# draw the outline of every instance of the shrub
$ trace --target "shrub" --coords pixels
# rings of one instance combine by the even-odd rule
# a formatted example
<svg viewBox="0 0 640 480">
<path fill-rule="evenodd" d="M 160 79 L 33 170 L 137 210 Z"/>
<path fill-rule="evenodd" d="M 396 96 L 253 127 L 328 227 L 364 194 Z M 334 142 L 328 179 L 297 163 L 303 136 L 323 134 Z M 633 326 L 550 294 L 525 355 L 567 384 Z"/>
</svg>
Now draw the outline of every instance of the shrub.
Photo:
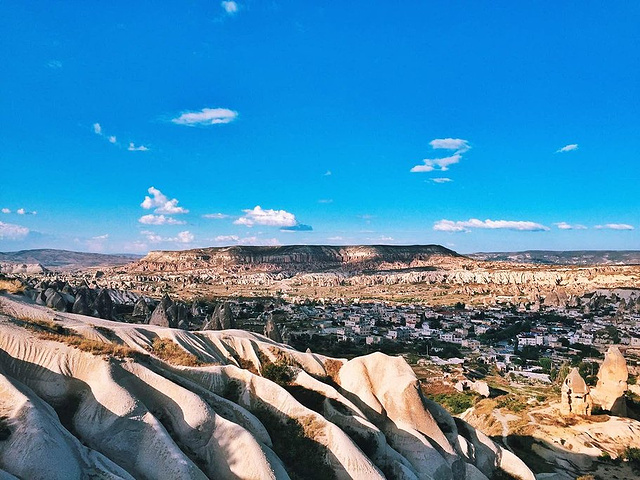
<svg viewBox="0 0 640 480">
<path fill-rule="evenodd" d="M 273 363 L 268 361 L 263 363 L 262 370 L 262 376 L 282 386 L 288 385 L 291 381 L 293 379 L 293 375 L 289 366 L 281 362 Z"/>
<path fill-rule="evenodd" d="M 622 454 L 621 453 L 621 458 L 628 462 L 635 468 L 640 468 L 640 448 L 630 447 L 626 447 Z"/>
<path fill-rule="evenodd" d="M 447 410 L 454 415 L 460 414 L 473 406 L 477 397 L 475 394 L 455 392 L 457 393 L 448 393 L 426 394 L 427 397 L 444 407 Z"/>
<path fill-rule="evenodd" d="M 497 408 L 505 408 L 513 412 L 517 413 L 527 408 L 526 402 L 519 397 L 514 395 L 505 395 L 497 398 Z"/>
</svg>

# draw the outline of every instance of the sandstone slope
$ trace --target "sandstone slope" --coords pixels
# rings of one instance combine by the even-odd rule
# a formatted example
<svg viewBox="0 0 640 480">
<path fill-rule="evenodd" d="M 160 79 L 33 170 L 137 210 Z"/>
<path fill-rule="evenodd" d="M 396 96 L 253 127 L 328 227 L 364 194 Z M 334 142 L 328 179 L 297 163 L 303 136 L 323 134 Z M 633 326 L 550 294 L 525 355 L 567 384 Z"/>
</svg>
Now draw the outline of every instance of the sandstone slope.
<svg viewBox="0 0 640 480">
<path fill-rule="evenodd" d="M 346 361 L 298 351 L 260 335 L 238 330 L 190 332 L 148 325 L 132 325 L 66 313 L 57 313 L 14 296 L 0 297 L 0 478 L 231 478 L 486 479 L 502 470 L 517 478 L 531 480 L 535 477 L 520 459 L 459 419 L 454 419 L 438 405 L 423 398 L 411 368 L 402 359 L 375 354 Z"/>
</svg>

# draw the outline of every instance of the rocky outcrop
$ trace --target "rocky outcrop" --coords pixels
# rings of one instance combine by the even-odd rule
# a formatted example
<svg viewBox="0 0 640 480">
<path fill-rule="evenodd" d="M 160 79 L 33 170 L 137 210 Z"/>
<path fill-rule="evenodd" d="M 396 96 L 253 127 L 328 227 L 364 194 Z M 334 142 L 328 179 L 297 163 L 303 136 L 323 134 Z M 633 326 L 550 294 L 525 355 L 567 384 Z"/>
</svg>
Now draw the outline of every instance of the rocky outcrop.
<svg viewBox="0 0 640 480">
<path fill-rule="evenodd" d="M 322 270 L 339 268 L 378 269 L 386 265 L 400 265 L 418 267 L 437 258 L 464 258 L 455 252 L 439 245 L 405 246 L 337 246 L 297 245 L 295 246 L 240 246 L 198 249 L 175 252 L 165 251 L 153 251 L 139 261 L 125 267 L 129 272 L 179 271 L 211 268 L 232 271 L 244 270 L 248 266 L 265 271 L 276 271 L 280 270 L 295 271 L 314 269 Z"/>
<path fill-rule="evenodd" d="M 203 328 L 205 330 L 219 330 L 235 328 L 235 319 L 229 303 L 225 302 L 216 304 L 216 305 L 209 319 Z"/>
<path fill-rule="evenodd" d="M 149 306 L 143 297 L 140 297 L 136 302 L 133 309 L 132 316 L 140 319 L 145 322 L 149 317 L 151 315 L 151 311 Z"/>
<path fill-rule="evenodd" d="M 592 393 L 595 403 L 599 404 L 603 409 L 608 410 L 614 415 L 622 416 L 626 416 L 627 412 L 625 394 L 628 389 L 628 370 L 626 361 L 617 346 L 610 346 L 605 356 L 605 358 L 598 372 L 598 379 L 597 384 Z"/>
<path fill-rule="evenodd" d="M 7 274 L 27 274 L 25 275 L 41 274 L 47 272 L 47 270 L 41 264 L 37 263 L 27 263 L 5 262 L 0 262 L 0 273 Z"/>
<path fill-rule="evenodd" d="M 276 342 L 281 343 L 283 342 L 282 336 L 279 328 L 277 324 L 274 319 L 272 314 L 268 314 L 264 329 L 264 335 L 268 338 Z"/>
<path fill-rule="evenodd" d="M 76 295 L 76 299 L 72 307 L 72 312 L 77 314 L 84 315 L 90 315 L 93 313 L 91 308 L 89 306 L 86 293 L 80 293 L 80 292 Z"/>
<path fill-rule="evenodd" d="M 94 315 L 100 318 L 107 319 L 113 319 L 113 303 L 108 291 L 104 289 L 99 292 L 91 308 L 94 310 Z"/>
<path fill-rule="evenodd" d="M 593 405 L 589 388 L 584 380 L 581 376 L 577 368 L 574 367 L 567 376 L 563 382 L 561 389 L 561 412 L 566 415 L 574 414 L 581 415 L 590 415 Z"/>
<path fill-rule="evenodd" d="M 516 456 L 461 420 L 453 419 L 442 407 L 423 398 L 411 367 L 401 358 L 389 357 L 379 353 L 346 361 L 298 351 L 246 331 L 188 332 L 150 325 L 126 324 L 60 313 L 0 296 L 0 308 L 5 314 L 51 322 L 54 317 L 61 327 L 106 343 L 99 356 L 86 352 L 22 327 L 0 314 L 0 418 L 11 426 L 8 436 L 0 444 L 0 470 L 20 478 L 149 478 L 212 478 L 382 480 L 386 475 L 403 480 L 486 480 L 506 473 L 519 480 L 534 480 L 533 473 Z M 149 338 L 159 338 L 206 365 L 186 367 L 170 364 L 174 358 L 161 359 L 149 350 Z M 290 382 L 281 385 L 258 373 L 274 362 L 287 369 Z M 124 344 L 138 352 L 125 360 L 104 355 L 113 341 L 121 355 Z M 138 361 L 139 355 L 154 355 L 154 361 Z"/>
<path fill-rule="evenodd" d="M 176 328 L 178 323 L 177 319 L 175 317 L 176 308 L 173 302 L 169 296 L 165 294 L 154 310 L 149 320 L 149 324 L 164 327 Z"/>
</svg>

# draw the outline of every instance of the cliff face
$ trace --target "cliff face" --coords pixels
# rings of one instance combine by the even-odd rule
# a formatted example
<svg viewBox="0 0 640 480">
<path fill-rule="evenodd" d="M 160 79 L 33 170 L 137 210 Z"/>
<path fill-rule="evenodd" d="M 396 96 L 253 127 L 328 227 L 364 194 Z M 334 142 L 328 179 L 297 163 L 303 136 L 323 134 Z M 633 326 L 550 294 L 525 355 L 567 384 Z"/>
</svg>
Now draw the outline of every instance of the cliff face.
<svg viewBox="0 0 640 480">
<path fill-rule="evenodd" d="M 240 246 L 198 249 L 183 251 L 153 251 L 139 261 L 126 266 L 126 270 L 130 272 L 175 271 L 210 269 L 238 270 L 281 271 L 322 271 L 330 269 L 344 269 L 351 270 L 378 269 L 382 267 L 395 265 L 410 266 L 423 266 L 431 263 L 440 258 L 460 259 L 465 258 L 450 249 L 437 245 L 411 246 L 329 246 L 302 245 L 298 246 Z"/>
</svg>

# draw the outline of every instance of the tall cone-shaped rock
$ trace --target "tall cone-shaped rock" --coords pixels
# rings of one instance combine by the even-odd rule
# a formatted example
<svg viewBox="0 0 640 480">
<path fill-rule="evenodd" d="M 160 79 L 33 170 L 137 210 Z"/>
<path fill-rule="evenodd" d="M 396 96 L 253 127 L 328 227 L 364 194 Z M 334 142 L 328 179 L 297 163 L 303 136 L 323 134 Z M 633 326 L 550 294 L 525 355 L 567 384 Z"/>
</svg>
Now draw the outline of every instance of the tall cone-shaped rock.
<svg viewBox="0 0 640 480">
<path fill-rule="evenodd" d="M 281 334 L 276 322 L 273 320 L 273 315 L 269 314 L 264 328 L 264 335 L 270 339 L 276 342 L 281 343 L 283 342 Z"/>
<path fill-rule="evenodd" d="M 79 291 L 77 295 L 76 294 L 76 299 L 73 305 L 72 310 L 73 313 L 83 315 L 91 315 L 92 311 L 88 304 L 87 297 L 84 291 Z"/>
<path fill-rule="evenodd" d="M 149 307 L 144 298 L 140 297 L 136 302 L 131 316 L 140 318 L 146 320 L 149 316 L 151 312 Z"/>
<path fill-rule="evenodd" d="M 156 325 L 166 327 L 170 327 L 174 328 L 177 326 L 171 313 L 174 305 L 168 294 L 165 294 L 159 303 L 154 310 L 149 320 L 149 325 Z"/>
<path fill-rule="evenodd" d="M 92 307 L 96 316 L 104 319 L 111 320 L 113 315 L 113 303 L 109 294 L 108 290 L 102 289 L 95 300 Z"/>
<path fill-rule="evenodd" d="M 218 318 L 216 309 L 214 309 L 214 310 L 209 318 L 203 327 L 203 330 L 221 330 L 222 328 L 220 324 L 220 322 Z"/>
<path fill-rule="evenodd" d="M 234 317 L 228 302 L 218 303 L 215 307 L 213 312 L 209 320 L 203 328 L 205 330 L 218 330 L 235 328 L 235 322 Z"/>
<path fill-rule="evenodd" d="M 614 415 L 623 416 L 627 415 L 626 403 L 624 395 L 628 388 L 628 371 L 626 361 L 617 346 L 610 346 L 606 354 L 598 373 L 598 381 L 596 387 L 592 393 L 594 399 L 603 409 L 608 410 Z"/>
<path fill-rule="evenodd" d="M 561 412 L 564 414 L 590 415 L 593 404 L 590 393 L 590 389 L 580 374 L 577 368 L 574 367 L 564 380 L 561 390 L 562 394 L 561 401 Z"/>
</svg>

